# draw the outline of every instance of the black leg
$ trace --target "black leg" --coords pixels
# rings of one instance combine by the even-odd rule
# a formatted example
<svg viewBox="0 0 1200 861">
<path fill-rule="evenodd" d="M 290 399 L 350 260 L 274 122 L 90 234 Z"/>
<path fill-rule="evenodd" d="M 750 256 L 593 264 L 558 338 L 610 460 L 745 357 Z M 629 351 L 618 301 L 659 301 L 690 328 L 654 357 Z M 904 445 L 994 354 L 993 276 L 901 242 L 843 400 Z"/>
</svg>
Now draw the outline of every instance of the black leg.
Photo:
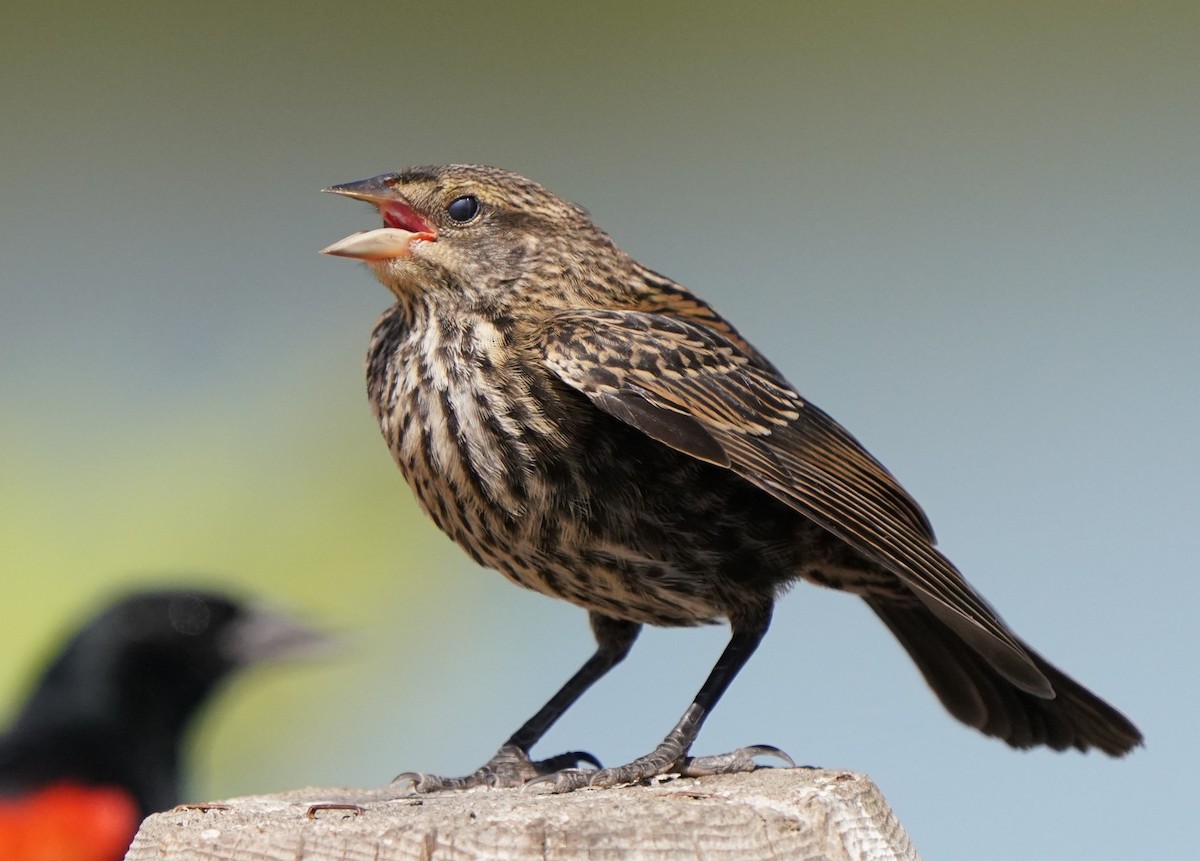
<svg viewBox="0 0 1200 861">
<path fill-rule="evenodd" d="M 532 782 L 550 782 L 556 791 L 568 791 L 586 786 L 605 787 L 637 782 L 668 773 L 679 773 L 687 776 L 748 771 L 756 767 L 753 758 L 758 755 L 775 755 L 794 766 L 788 755 L 771 746 L 753 746 L 717 756 L 694 758 L 686 756 L 708 715 L 758 646 L 770 623 L 771 611 L 769 605 L 760 612 L 731 620 L 732 633 L 730 641 L 691 704 L 675 726 L 651 753 L 623 766 L 595 771 L 567 769 L 537 778 Z"/>
<path fill-rule="evenodd" d="M 612 619 L 593 612 L 589 614 L 589 620 L 599 648 L 575 675 L 531 718 L 509 738 L 505 746 L 511 746 L 527 752 L 578 699 L 591 686 L 626 657 L 642 626 L 635 623 Z"/>
<path fill-rule="evenodd" d="M 597 651 L 543 707 L 509 738 L 491 760 L 471 775 L 450 778 L 411 772 L 398 775 L 393 782 L 410 781 L 417 792 L 427 792 L 448 789 L 461 789 L 484 785 L 496 787 L 522 786 L 529 780 L 587 763 L 599 767 L 600 763 L 591 754 L 581 751 L 573 751 L 535 762 L 530 760 L 529 751 L 584 692 L 626 657 L 640 630 L 639 624 L 609 618 L 593 612 L 588 616 L 598 645 Z"/>
</svg>

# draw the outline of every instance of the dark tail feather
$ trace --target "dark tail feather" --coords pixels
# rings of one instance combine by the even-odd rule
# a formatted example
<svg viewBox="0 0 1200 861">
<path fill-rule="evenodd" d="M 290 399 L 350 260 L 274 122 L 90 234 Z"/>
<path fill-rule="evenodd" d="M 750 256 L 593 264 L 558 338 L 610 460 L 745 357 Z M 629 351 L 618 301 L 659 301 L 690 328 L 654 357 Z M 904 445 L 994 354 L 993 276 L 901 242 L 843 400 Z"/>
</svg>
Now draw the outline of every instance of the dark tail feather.
<svg viewBox="0 0 1200 861">
<path fill-rule="evenodd" d="M 959 720 L 1018 749 L 1044 745 L 1059 751 L 1072 747 L 1085 751 L 1094 747 L 1111 756 L 1121 756 L 1142 743 L 1142 734 L 1125 716 L 1049 663 L 1026 645 L 1025 649 L 1054 688 L 1056 698 L 1048 700 L 1026 693 L 1011 684 L 924 606 L 870 599 L 866 601 L 899 640 L 945 707 Z"/>
</svg>

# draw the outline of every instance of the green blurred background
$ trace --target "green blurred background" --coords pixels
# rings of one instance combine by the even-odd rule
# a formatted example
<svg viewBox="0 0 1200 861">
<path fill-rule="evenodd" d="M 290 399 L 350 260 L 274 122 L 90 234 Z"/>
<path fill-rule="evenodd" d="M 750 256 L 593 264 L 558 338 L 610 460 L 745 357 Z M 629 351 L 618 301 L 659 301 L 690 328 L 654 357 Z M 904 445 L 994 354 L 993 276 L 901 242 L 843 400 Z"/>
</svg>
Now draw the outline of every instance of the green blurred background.
<svg viewBox="0 0 1200 861">
<path fill-rule="evenodd" d="M 17 705 L 32 670 L 66 628 L 115 590 L 160 579 L 228 585 L 348 633 L 343 657 L 321 665 L 256 671 L 240 679 L 212 709 L 194 748 L 196 799 L 317 784 L 381 784 L 402 769 L 466 772 L 480 762 L 591 653 L 583 612 L 519 590 L 475 567 L 420 515 L 369 418 L 360 368 L 369 328 L 389 296 L 361 267 L 319 257 L 317 248 L 376 221 L 369 208 L 318 195 L 318 188 L 420 163 L 477 160 L 522 171 L 586 206 L 628 251 L 712 300 L 812 398 L 855 432 L 928 509 L 947 553 L 1037 648 L 1124 709 L 1144 728 L 1149 745 L 1126 760 L 1007 750 L 947 718 L 889 635 L 857 601 L 802 585 L 780 605 L 773 631 L 701 735 L 698 751 L 774 742 L 803 762 L 866 771 L 876 779 L 928 859 L 1185 857 L 1196 753 L 1190 725 L 1197 708 L 1197 367 L 1200 356 L 1200 4 L 1178 3 L 510 3 L 6 3 L 0 43 L 0 564 L 0 721 Z M 567 716 L 538 751 L 585 747 L 612 764 L 645 752 L 672 725 L 724 644 L 724 630 L 647 632 L 629 660 Z"/>
</svg>

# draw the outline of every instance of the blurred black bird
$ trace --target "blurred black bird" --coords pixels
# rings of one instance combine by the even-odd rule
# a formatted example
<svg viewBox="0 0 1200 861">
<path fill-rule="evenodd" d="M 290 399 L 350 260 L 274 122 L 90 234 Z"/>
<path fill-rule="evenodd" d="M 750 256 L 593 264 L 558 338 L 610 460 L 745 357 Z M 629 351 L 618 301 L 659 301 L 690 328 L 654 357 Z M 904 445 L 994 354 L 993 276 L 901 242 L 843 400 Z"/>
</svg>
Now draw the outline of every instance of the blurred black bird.
<svg viewBox="0 0 1200 861">
<path fill-rule="evenodd" d="M 215 690 L 237 669 L 260 660 L 298 655 L 323 641 L 319 633 L 279 614 L 214 593 L 171 589 L 135 593 L 108 606 L 73 635 L 45 670 L 10 728 L 0 738 L 0 858 L 4 861 L 113 861 L 123 857 L 141 820 L 150 813 L 167 809 L 182 800 L 182 753 L 189 727 Z"/>
<path fill-rule="evenodd" d="M 523 586 L 587 608 L 599 648 L 583 668 L 476 773 L 459 779 L 407 773 L 418 791 L 547 780 L 559 790 L 637 781 L 668 772 L 691 774 L 750 769 L 761 746 L 716 757 L 688 757 L 700 725 L 767 631 L 775 598 L 797 579 L 859 595 L 899 639 L 946 708 L 958 719 L 1015 747 L 1094 748 L 1118 756 L 1142 742 L 1140 732 L 1121 714 L 1060 671 L 1016 636 L 937 548 L 927 517 L 887 470 L 835 421 L 799 395 L 777 369 L 704 301 L 623 253 L 583 210 L 522 176 L 488 166 L 421 166 L 326 190 L 377 206 L 385 226 L 340 240 L 324 252 L 364 260 L 397 300 L 375 326 L 366 362 L 369 400 L 387 443 L 425 512 L 474 558 Z M 533 763 L 528 750 L 581 693 L 625 657 L 642 624 L 685 626 L 722 620 L 731 623 L 731 641 L 682 718 L 651 753 L 619 768 L 590 771 L 566 767 L 596 760 L 577 752 Z"/>
</svg>

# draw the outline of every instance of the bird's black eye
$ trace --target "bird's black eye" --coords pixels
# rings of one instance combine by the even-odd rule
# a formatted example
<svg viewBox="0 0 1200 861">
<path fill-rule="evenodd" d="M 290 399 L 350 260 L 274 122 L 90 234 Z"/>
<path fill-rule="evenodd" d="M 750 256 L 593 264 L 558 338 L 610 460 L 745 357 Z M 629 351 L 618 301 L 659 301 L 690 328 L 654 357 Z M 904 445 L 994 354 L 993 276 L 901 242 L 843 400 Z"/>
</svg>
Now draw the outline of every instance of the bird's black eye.
<svg viewBox="0 0 1200 861">
<path fill-rule="evenodd" d="M 450 218 L 456 222 L 463 223 L 472 219 L 479 212 L 479 200 L 473 195 L 466 195 L 457 198 L 450 203 L 447 208 L 447 212 Z"/>
</svg>

